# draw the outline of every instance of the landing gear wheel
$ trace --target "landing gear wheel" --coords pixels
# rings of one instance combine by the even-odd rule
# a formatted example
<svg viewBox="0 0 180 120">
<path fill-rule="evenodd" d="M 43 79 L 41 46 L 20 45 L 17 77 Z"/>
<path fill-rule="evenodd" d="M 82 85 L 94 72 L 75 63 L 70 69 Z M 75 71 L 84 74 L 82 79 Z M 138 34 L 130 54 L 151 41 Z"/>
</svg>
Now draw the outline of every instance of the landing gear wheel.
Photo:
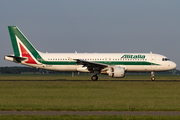
<svg viewBox="0 0 180 120">
<path fill-rule="evenodd" d="M 154 81 L 155 80 L 154 73 L 152 70 L 151 75 L 151 80 Z"/>
<path fill-rule="evenodd" d="M 98 76 L 97 75 L 93 75 L 91 78 L 92 81 L 97 81 L 98 80 Z"/>
<path fill-rule="evenodd" d="M 151 80 L 154 81 L 155 79 L 155 77 L 152 77 Z"/>
</svg>

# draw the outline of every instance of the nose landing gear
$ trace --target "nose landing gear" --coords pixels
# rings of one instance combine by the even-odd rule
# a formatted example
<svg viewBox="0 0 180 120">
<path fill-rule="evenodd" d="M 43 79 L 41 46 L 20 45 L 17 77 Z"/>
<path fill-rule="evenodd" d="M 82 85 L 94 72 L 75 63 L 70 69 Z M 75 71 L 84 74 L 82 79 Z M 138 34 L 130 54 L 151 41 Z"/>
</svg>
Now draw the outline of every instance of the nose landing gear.
<svg viewBox="0 0 180 120">
<path fill-rule="evenodd" d="M 155 72 L 151 72 L 151 80 L 154 81 L 155 80 L 154 73 Z"/>
</svg>

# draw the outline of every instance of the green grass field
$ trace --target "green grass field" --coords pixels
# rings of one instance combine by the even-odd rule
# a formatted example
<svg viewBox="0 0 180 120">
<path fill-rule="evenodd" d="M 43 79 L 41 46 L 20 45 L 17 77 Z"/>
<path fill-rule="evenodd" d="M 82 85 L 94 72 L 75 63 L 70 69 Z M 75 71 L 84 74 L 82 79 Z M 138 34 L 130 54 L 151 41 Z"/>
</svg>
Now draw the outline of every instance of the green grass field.
<svg viewBox="0 0 180 120">
<path fill-rule="evenodd" d="M 52 120 L 50 119 L 55 120 L 63 120 L 61 119 L 66 120 L 179 120 L 180 118 L 180 116 L 118 116 L 114 115 L 112 116 L 108 115 L 100 116 L 84 116 L 70 115 L 54 116 L 38 116 L 40 115 L 35 116 L 19 115 L 10 115 L 12 116 L 2 115 L 4 116 L 0 116 L 0 119 L 3 120 L 28 120 L 26 119 L 31 120 Z"/>
<path fill-rule="evenodd" d="M 48 111 L 46 110 L 69 111 L 132 111 L 180 111 L 180 80 L 180 76 L 157 76 L 161 81 L 154 81 L 149 80 L 149 76 L 127 76 L 126 80 L 106 78 L 107 81 L 102 81 L 104 76 L 98 81 L 94 82 L 89 80 L 89 76 L 83 76 L 80 80 L 80 76 L 73 78 L 70 76 L 50 75 L 9 75 L 1 75 L 0 80 L 5 80 L 0 82 L 0 110 L 16 110 L 20 111 L 24 110 L 28 110 L 32 111 L 37 110 Z M 38 80 L 36 81 L 27 81 L 29 80 Z M 16 80 L 14 81 L 7 81 L 9 80 Z M 39 80 L 46 80 L 44 81 L 37 81 Z M 52 80 L 58 80 L 56 81 L 50 81 Z"/>
<path fill-rule="evenodd" d="M 32 75 L 18 75 L 20 74 L 12 75 L 2 75 L 4 74 L 0 75 L 0 80 L 91 80 L 91 76 L 90 74 L 84 75 L 79 74 L 81 75 L 76 74 L 73 78 L 70 74 L 68 75 L 66 74 L 62 75 L 64 74 L 57 75 L 59 74 L 52 75 L 48 74 L 42 75 L 36 75 L 38 74 Z M 98 75 L 99 77 L 98 81 L 101 80 L 114 80 L 118 81 L 127 80 L 151 80 L 151 79 L 150 75 L 127 75 L 123 78 L 113 78 L 109 77 L 106 75 Z M 157 81 L 160 80 L 180 80 L 180 75 L 155 75 Z"/>
</svg>

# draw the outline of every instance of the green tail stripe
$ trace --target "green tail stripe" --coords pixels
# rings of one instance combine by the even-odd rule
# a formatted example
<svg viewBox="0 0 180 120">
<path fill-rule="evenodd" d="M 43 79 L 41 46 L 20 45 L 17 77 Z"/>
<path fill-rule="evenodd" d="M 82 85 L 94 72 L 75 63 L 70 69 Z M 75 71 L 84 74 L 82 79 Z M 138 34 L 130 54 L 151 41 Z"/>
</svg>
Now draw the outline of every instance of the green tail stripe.
<svg viewBox="0 0 180 120">
<path fill-rule="evenodd" d="M 16 39 L 15 34 L 13 29 L 17 27 L 15 26 L 8 26 L 10 36 L 12 45 L 14 51 L 14 55 L 18 57 L 20 57 L 20 53 L 18 47 Z"/>
<path fill-rule="evenodd" d="M 10 35 L 13 48 L 15 56 L 19 57 L 20 55 L 19 49 L 18 48 L 17 41 L 15 36 L 17 36 L 20 40 L 31 53 L 34 57 L 35 58 L 37 59 L 37 57 L 39 62 L 40 60 L 41 62 L 42 58 L 37 51 L 27 39 L 22 33 L 16 26 L 8 26 L 9 31 Z"/>
</svg>

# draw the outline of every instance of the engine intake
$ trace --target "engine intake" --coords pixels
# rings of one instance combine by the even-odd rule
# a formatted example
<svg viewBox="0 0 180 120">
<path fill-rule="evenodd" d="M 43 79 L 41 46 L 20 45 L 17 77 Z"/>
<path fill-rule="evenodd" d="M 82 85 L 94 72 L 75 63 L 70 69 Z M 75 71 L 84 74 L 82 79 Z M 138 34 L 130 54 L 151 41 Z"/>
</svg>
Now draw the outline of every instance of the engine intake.
<svg viewBox="0 0 180 120">
<path fill-rule="evenodd" d="M 108 75 L 111 77 L 119 78 L 123 78 L 125 75 L 125 68 L 121 67 L 110 67 L 108 70 Z"/>
</svg>

